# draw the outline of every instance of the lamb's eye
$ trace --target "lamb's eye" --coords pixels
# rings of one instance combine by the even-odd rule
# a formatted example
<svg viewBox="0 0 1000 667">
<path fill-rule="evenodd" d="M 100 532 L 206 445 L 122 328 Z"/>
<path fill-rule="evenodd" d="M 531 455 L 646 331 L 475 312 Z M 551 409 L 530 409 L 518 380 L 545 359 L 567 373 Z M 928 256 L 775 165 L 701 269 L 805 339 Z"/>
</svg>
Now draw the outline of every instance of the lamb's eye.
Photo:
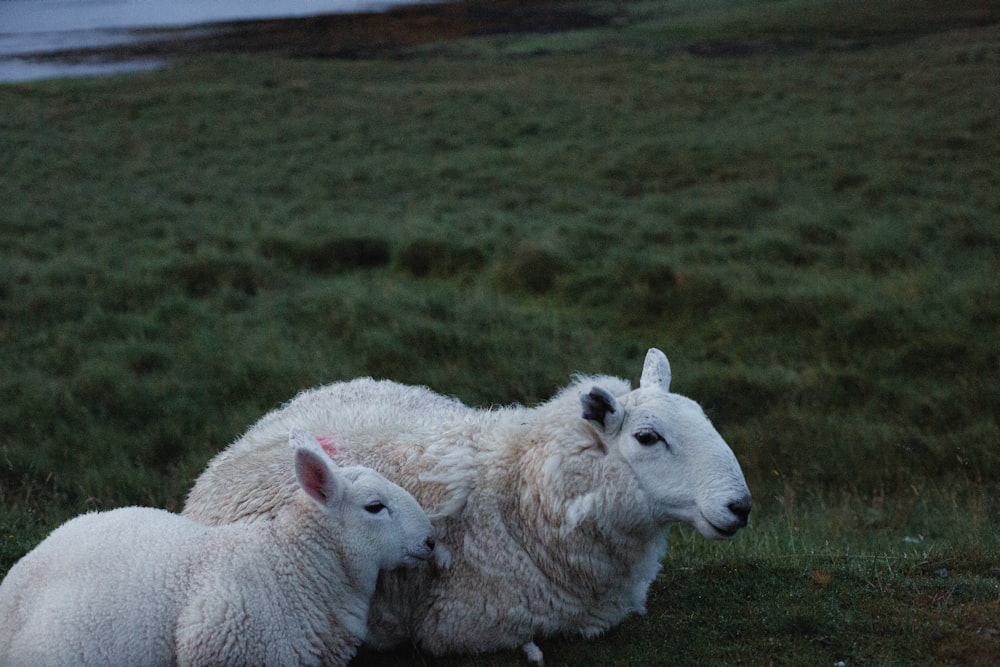
<svg viewBox="0 0 1000 667">
<path fill-rule="evenodd" d="M 377 514 L 387 508 L 382 502 L 375 501 L 368 504 L 363 507 L 368 512 L 372 514 Z"/>
<path fill-rule="evenodd" d="M 663 439 L 656 431 L 650 430 L 641 430 L 634 434 L 635 439 L 643 446 L 652 446 L 663 440 Z"/>
</svg>

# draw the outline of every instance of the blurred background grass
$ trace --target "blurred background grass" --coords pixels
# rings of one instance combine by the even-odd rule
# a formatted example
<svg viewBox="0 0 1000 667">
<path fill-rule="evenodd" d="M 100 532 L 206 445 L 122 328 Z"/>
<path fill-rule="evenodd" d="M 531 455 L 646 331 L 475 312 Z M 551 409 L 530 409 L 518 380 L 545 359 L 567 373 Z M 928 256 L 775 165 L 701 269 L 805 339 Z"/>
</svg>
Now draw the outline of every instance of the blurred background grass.
<svg viewBox="0 0 1000 667">
<path fill-rule="evenodd" d="M 731 545 L 707 544 L 679 530 L 664 587 L 675 590 L 689 569 L 709 579 L 733 570 L 757 592 L 718 589 L 727 599 L 751 596 L 762 619 L 748 651 L 768 663 L 783 646 L 764 627 L 791 606 L 804 618 L 789 665 L 852 655 L 870 663 L 973 662 L 996 635 L 974 635 L 962 614 L 997 611 L 998 539 L 994 524 L 1000 480 L 999 275 L 1000 11 L 979 2 L 857 3 L 792 0 L 758 3 L 579 3 L 608 25 L 557 34 L 502 35 L 403 47 L 379 58 L 346 61 L 215 55 L 149 74 L 0 86 L 0 254 L 0 572 L 57 523 L 81 511 L 141 502 L 177 510 L 200 467 L 264 413 L 306 387 L 365 374 L 422 384 L 478 406 L 544 400 L 579 370 L 637 378 L 646 348 L 661 347 L 674 367 L 674 389 L 701 402 L 742 462 L 755 497 L 754 526 Z M 948 643 L 930 632 L 882 644 L 874 617 L 893 609 L 941 609 L 931 572 L 956 566 L 971 576 Z M 860 610 L 852 628 L 868 641 L 843 644 L 798 594 L 759 600 L 788 583 L 788 571 L 834 577 L 831 613 L 879 592 L 878 577 L 915 591 Z M 657 631 L 645 625 L 607 640 L 612 651 L 649 644 Z M 686 629 L 714 647 L 734 637 L 695 618 Z M 646 624 L 686 603 L 665 593 Z M 722 648 L 688 663 L 734 662 Z M 882 554 L 885 562 L 853 561 L 850 554 Z"/>
</svg>

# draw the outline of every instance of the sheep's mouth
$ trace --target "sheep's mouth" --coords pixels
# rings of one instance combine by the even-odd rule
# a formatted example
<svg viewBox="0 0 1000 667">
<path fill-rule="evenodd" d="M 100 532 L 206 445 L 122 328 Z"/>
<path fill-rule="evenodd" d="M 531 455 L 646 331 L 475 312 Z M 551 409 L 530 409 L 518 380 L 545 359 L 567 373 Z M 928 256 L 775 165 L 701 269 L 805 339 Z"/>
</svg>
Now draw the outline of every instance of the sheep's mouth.
<svg viewBox="0 0 1000 667">
<path fill-rule="evenodd" d="M 722 538 L 725 539 L 729 539 L 736 535 L 740 528 L 741 527 L 731 528 L 723 528 L 714 523 L 702 514 L 702 517 L 706 524 Z"/>
<path fill-rule="evenodd" d="M 734 536 L 738 531 L 738 529 L 724 529 L 719 527 L 714 524 L 710 524 L 712 528 L 725 537 L 730 538 Z"/>
</svg>

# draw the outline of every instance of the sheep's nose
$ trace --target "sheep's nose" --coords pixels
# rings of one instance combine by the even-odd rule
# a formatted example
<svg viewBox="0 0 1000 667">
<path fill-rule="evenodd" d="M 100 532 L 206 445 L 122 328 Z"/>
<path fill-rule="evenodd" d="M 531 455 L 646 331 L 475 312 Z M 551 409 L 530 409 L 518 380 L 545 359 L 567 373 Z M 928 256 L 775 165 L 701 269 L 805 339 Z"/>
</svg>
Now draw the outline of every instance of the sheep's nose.
<svg viewBox="0 0 1000 667">
<path fill-rule="evenodd" d="M 731 503 L 727 506 L 734 516 L 738 518 L 741 527 L 746 526 L 747 524 L 752 505 L 751 496 L 747 495 Z"/>
<path fill-rule="evenodd" d="M 435 546 L 436 542 L 434 538 L 432 537 L 428 537 L 425 541 L 425 545 L 427 546 L 429 550 L 433 550 Z"/>
</svg>

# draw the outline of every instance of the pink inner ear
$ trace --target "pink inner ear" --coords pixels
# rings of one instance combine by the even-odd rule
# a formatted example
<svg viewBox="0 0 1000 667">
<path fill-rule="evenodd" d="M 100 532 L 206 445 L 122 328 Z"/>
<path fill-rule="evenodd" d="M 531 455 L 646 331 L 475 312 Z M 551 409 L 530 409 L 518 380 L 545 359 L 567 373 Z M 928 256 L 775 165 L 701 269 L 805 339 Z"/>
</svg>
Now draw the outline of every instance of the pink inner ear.
<svg viewBox="0 0 1000 667">
<path fill-rule="evenodd" d="M 300 450 L 297 454 L 296 464 L 298 477 L 303 490 L 310 496 L 319 502 L 327 503 L 327 483 L 329 470 L 318 455 L 314 451 Z"/>
<path fill-rule="evenodd" d="M 340 450 L 337 440 L 332 436 L 317 436 L 316 439 L 324 451 L 333 459 Z"/>
</svg>

